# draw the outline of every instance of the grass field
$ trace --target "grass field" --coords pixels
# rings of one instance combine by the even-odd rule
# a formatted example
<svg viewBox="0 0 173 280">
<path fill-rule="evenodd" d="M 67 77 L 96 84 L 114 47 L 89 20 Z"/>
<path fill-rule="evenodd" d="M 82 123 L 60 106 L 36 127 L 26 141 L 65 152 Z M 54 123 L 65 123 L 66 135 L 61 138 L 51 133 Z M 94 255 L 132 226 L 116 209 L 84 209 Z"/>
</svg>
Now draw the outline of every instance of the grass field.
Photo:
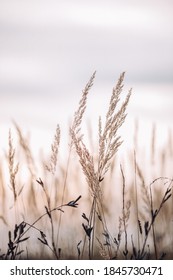
<svg viewBox="0 0 173 280">
<path fill-rule="evenodd" d="M 123 87 L 124 79 L 124 73 L 121 74 L 112 92 L 105 119 L 98 118 L 97 139 L 92 140 L 92 134 L 88 142 L 82 132 L 83 118 L 87 105 L 87 98 L 94 81 L 96 72 L 93 74 L 83 90 L 79 105 L 75 113 L 69 132 L 69 145 L 64 156 L 58 154 L 61 144 L 61 124 L 57 125 L 50 148 L 50 155 L 41 154 L 37 160 L 32 152 L 28 140 L 19 125 L 14 122 L 8 136 L 8 149 L 0 159 L 0 259 L 163 259 L 173 259 L 173 202 L 172 193 L 173 181 L 172 177 L 173 143 L 171 131 L 168 131 L 164 147 L 157 148 L 157 126 L 153 125 L 151 135 L 145 135 L 150 138 L 150 147 L 141 147 L 138 138 L 138 131 L 139 125 L 136 121 L 132 134 L 127 136 L 133 138 L 134 144 L 134 149 L 126 150 L 122 159 L 119 155 L 119 150 L 123 148 L 122 142 L 127 140 L 120 137 L 120 129 L 127 117 L 128 105 L 134 95 L 130 88 L 124 99 Z"/>
</svg>

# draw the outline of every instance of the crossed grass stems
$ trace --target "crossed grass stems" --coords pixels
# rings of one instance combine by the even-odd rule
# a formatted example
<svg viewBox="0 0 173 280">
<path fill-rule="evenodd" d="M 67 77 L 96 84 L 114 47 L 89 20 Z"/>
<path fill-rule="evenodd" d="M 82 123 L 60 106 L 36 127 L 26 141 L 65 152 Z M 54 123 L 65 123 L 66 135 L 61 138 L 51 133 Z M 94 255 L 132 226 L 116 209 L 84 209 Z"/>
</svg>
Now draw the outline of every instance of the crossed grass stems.
<svg viewBox="0 0 173 280">
<path fill-rule="evenodd" d="M 166 177 L 160 177 L 154 180 L 147 188 L 141 171 L 137 163 L 135 152 L 134 153 L 135 176 L 138 175 L 142 182 L 145 203 L 149 214 L 149 218 L 145 220 L 140 219 L 140 211 L 138 203 L 138 190 L 136 182 L 135 187 L 136 198 L 135 203 L 137 231 L 137 243 L 132 234 L 129 245 L 128 231 L 127 231 L 131 208 L 132 201 L 126 198 L 126 181 L 122 165 L 120 165 L 120 170 L 122 178 L 122 213 L 119 219 L 119 224 L 117 236 L 113 236 L 108 229 L 103 202 L 104 198 L 102 186 L 105 178 L 110 168 L 115 155 L 122 143 L 121 137 L 118 135 L 119 129 L 123 124 L 127 115 L 126 111 L 131 96 L 132 90 L 130 89 L 124 101 L 120 105 L 120 99 L 122 92 L 125 73 L 123 72 L 120 76 L 117 83 L 113 89 L 106 117 L 104 123 L 99 116 L 98 133 L 98 152 L 96 161 L 84 142 L 81 130 L 82 121 L 86 108 L 88 95 L 95 78 L 96 72 L 94 72 L 84 89 L 82 95 L 78 108 L 74 115 L 74 119 L 69 132 L 70 136 L 69 153 L 64 180 L 61 205 L 57 207 L 51 208 L 51 200 L 47 188 L 41 178 L 35 180 L 41 187 L 46 199 L 45 212 L 40 216 L 31 224 L 25 221 L 15 225 L 13 233 L 9 230 L 8 245 L 7 252 L 1 255 L 1 259 L 13 259 L 22 258 L 23 250 L 20 245 L 24 243 L 31 237 L 27 236 L 30 230 L 33 229 L 39 233 L 38 241 L 49 248 L 55 259 L 61 259 L 61 249 L 59 245 L 59 238 L 61 231 L 62 214 L 64 216 L 64 207 L 70 207 L 77 208 L 81 195 L 67 203 L 64 204 L 71 153 L 74 148 L 88 185 L 92 201 L 90 210 L 88 214 L 82 213 L 83 222 L 82 225 L 85 235 L 84 240 L 79 241 L 77 245 L 77 251 L 78 259 L 82 259 L 87 251 L 89 260 L 95 258 L 96 244 L 98 245 L 101 258 L 108 259 L 116 259 L 120 258 L 129 259 L 149 259 L 151 256 L 150 247 L 147 242 L 151 234 L 153 239 L 154 256 L 157 260 L 165 257 L 165 252 L 158 256 L 157 247 L 157 242 L 155 232 L 155 221 L 166 202 L 171 199 L 173 180 Z M 15 182 L 19 167 L 19 163 L 15 164 L 15 152 L 11 135 L 9 131 L 9 150 L 8 157 L 9 165 L 10 183 L 15 205 L 19 196 L 23 189 L 17 190 Z M 58 124 L 51 147 L 50 163 L 45 164 L 45 170 L 54 176 L 56 171 L 59 147 L 60 143 L 60 128 Z M 35 165 L 29 148 L 18 125 L 14 123 L 19 137 L 20 143 L 24 151 L 32 178 L 35 178 Z M 157 181 L 163 181 L 167 187 L 160 202 L 159 206 L 155 209 L 153 196 L 152 187 Z M 44 231 L 39 229 L 36 225 L 43 217 L 48 217 L 51 227 L 51 240 L 49 241 Z M 55 210 L 59 212 L 58 231 L 55 239 L 55 223 L 52 214 Z M 102 231 L 103 240 L 101 240 L 98 231 Z"/>
</svg>

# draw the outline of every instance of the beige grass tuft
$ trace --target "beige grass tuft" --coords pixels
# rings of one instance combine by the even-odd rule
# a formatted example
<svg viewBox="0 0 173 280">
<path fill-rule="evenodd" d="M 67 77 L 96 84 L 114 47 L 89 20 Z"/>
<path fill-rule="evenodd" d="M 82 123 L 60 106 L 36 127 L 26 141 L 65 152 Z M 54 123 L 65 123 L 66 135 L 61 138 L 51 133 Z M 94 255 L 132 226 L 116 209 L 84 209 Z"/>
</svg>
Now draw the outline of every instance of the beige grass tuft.
<svg viewBox="0 0 173 280">
<path fill-rule="evenodd" d="M 56 170 L 57 160 L 59 147 L 60 141 L 60 127 L 61 126 L 57 125 L 56 130 L 54 137 L 54 140 L 51 146 L 51 152 L 50 161 L 49 165 L 47 165 L 45 166 L 46 170 L 50 172 L 54 175 Z"/>
<path fill-rule="evenodd" d="M 13 146 L 13 140 L 11 134 L 11 130 L 9 130 L 9 137 L 8 141 L 9 147 L 8 157 L 9 169 L 10 179 L 10 183 L 13 193 L 14 199 L 14 203 L 17 199 L 17 195 L 16 184 L 15 180 L 16 182 L 16 176 L 18 172 L 19 164 L 15 164 L 15 150 Z"/>
</svg>

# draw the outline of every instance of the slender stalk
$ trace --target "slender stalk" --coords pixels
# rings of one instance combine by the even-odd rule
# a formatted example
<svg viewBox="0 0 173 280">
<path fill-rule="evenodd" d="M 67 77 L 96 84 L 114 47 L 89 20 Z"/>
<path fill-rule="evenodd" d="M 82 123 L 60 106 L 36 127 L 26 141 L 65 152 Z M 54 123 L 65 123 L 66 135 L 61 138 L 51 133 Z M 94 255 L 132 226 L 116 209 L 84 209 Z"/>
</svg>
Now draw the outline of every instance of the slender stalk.
<svg viewBox="0 0 173 280">
<path fill-rule="evenodd" d="M 144 254 L 146 245 L 146 243 L 148 239 L 149 234 L 155 222 L 156 218 L 159 214 L 161 209 L 166 202 L 171 196 L 172 186 L 172 180 L 170 180 L 170 182 L 169 186 L 166 191 L 163 197 L 158 209 L 154 210 L 153 208 L 153 204 L 152 193 L 150 189 L 151 203 L 151 220 L 149 224 L 145 233 L 145 237 L 144 242 L 142 248 L 140 252 L 140 257 L 141 259 Z M 158 178 L 157 179 L 153 181 L 150 185 L 151 188 L 151 186 Z M 160 178 L 163 179 L 163 177 Z M 157 257 L 157 252 L 156 255 Z"/>
<path fill-rule="evenodd" d="M 123 223 L 125 238 L 125 249 L 124 254 L 125 252 L 125 258 L 127 259 L 128 250 L 127 247 L 127 234 L 126 223 L 126 219 L 125 204 L 125 178 L 123 170 L 121 164 L 120 167 L 123 181 Z"/>
<path fill-rule="evenodd" d="M 134 149 L 134 165 L 135 171 L 134 169 L 135 173 L 134 183 L 135 191 L 135 197 L 136 211 L 137 231 L 137 236 L 138 246 L 138 250 L 140 250 L 140 236 L 138 224 L 139 222 L 139 213 L 138 200 L 138 196 L 137 183 L 136 178 L 137 170 L 136 157 L 136 153 Z"/>
<path fill-rule="evenodd" d="M 66 183 L 67 185 L 68 172 L 70 164 L 70 160 L 72 148 L 72 142 L 71 140 L 70 146 L 68 158 L 67 163 L 65 175 L 64 179 L 63 190 L 61 202 L 62 207 L 63 206 L 65 195 Z M 62 217 L 62 212 L 60 212 L 58 224 L 57 238 L 56 243 L 56 247 L 58 247 L 59 243 L 60 230 Z"/>
<path fill-rule="evenodd" d="M 155 232 L 154 225 L 154 220 L 153 223 L 151 225 L 153 237 L 154 250 L 156 259 L 157 261 L 158 257 L 156 242 Z M 151 184 L 149 188 L 150 194 L 150 200 L 151 210 L 152 220 L 153 218 L 154 210 L 153 203 L 153 199 L 152 195 Z"/>
</svg>

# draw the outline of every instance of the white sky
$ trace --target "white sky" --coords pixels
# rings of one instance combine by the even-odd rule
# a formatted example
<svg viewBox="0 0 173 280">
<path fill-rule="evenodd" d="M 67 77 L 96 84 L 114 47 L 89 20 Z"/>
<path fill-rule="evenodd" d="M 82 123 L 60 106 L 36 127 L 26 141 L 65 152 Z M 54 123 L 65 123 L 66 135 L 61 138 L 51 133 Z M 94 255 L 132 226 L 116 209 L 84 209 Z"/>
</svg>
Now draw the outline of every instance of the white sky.
<svg viewBox="0 0 173 280">
<path fill-rule="evenodd" d="M 77 105 L 82 90 L 94 70 L 98 70 L 93 91 L 96 90 L 96 98 L 91 102 L 93 106 L 90 112 L 90 116 L 99 104 L 101 108 L 105 95 L 110 95 L 112 87 L 122 71 L 126 71 L 126 81 L 128 88 L 133 87 L 134 95 L 130 109 L 131 117 L 147 118 L 148 122 L 163 121 L 170 123 L 173 116 L 172 110 L 173 100 L 173 57 L 172 53 L 173 45 L 173 0 L 147 0 L 143 1 L 135 0 L 104 0 L 90 0 L 86 1 L 78 0 L 65 0 L 61 1 L 55 0 L 0 0 L 0 116 L 1 124 L 9 125 L 12 118 L 23 125 L 28 123 L 28 127 L 32 127 L 33 123 L 37 127 L 55 127 L 56 123 L 61 123 L 64 115 L 71 116 Z M 98 99 L 100 93 L 102 98 Z"/>
<path fill-rule="evenodd" d="M 141 1 L 137 0 L 120 1 L 100 0 L 85 1 L 29 0 L 0 0 L 0 86 L 1 92 L 23 92 L 29 90 L 33 92 L 52 91 L 56 92 L 64 87 L 67 83 L 79 83 L 83 84 L 87 77 L 89 77 L 94 70 L 98 70 L 100 80 L 111 81 L 121 72 L 125 70 L 128 74 L 128 80 L 135 82 L 159 82 L 173 83 L 173 58 L 172 54 L 173 44 L 173 2 L 168 0 Z"/>
</svg>

